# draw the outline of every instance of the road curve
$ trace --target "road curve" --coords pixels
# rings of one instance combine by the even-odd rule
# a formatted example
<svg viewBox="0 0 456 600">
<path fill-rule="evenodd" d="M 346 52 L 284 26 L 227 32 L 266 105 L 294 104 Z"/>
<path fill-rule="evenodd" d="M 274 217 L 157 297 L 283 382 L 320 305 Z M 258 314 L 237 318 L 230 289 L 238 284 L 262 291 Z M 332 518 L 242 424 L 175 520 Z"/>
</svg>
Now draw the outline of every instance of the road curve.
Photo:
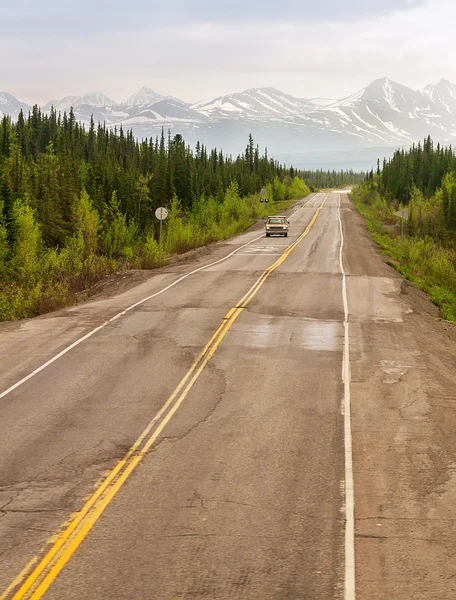
<svg viewBox="0 0 456 600">
<path fill-rule="evenodd" d="M 454 598 L 455 565 L 446 559 L 456 552 L 455 535 L 448 530 L 456 511 L 454 424 L 456 335 L 437 320 L 425 300 L 409 288 L 380 258 L 344 194 L 314 194 L 293 207 L 289 238 L 265 238 L 258 229 L 213 247 L 190 263 L 163 269 L 145 283 L 114 298 L 96 301 L 29 321 L 0 326 L 0 453 L 0 599 L 166 599 L 184 598 L 294 600 L 423 598 L 444 600 Z M 354 472 L 354 523 L 351 484 L 352 448 Z M 356 591 L 353 553 L 356 557 Z"/>
</svg>

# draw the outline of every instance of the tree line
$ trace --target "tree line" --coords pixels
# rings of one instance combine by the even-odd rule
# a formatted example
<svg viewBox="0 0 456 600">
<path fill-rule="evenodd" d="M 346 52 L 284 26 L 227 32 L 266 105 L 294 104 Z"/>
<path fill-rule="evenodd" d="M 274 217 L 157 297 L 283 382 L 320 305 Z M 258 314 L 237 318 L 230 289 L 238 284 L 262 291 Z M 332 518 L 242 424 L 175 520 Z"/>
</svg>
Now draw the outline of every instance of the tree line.
<svg viewBox="0 0 456 600">
<path fill-rule="evenodd" d="M 78 291 L 85 289 L 103 276 L 120 268 L 150 268 L 160 263 L 156 237 L 157 221 L 154 217 L 155 208 L 162 205 L 169 208 L 170 216 L 166 223 L 165 253 L 181 252 L 240 232 L 273 206 L 259 203 L 259 191 L 265 186 L 270 200 L 277 203 L 304 196 L 309 192 L 300 171 L 282 164 L 260 151 L 250 135 L 244 152 L 235 158 L 199 143 L 192 150 L 178 133 L 137 141 L 131 131 L 109 128 L 92 120 L 87 128 L 76 121 L 73 110 L 58 115 L 55 110 L 45 115 L 36 105 L 26 117 L 21 111 L 15 124 L 5 115 L 0 122 L 0 319 L 30 316 L 71 302 Z"/>
<path fill-rule="evenodd" d="M 451 147 L 435 146 L 429 136 L 422 144 L 417 144 L 409 150 L 398 150 L 391 159 L 383 162 L 383 169 L 378 162 L 377 172 L 370 172 L 365 183 L 353 191 L 352 198 L 357 207 L 367 218 L 367 226 L 371 230 L 374 239 L 391 259 L 391 263 L 406 277 L 426 292 L 435 304 L 440 307 L 443 318 L 456 322 L 456 157 Z M 405 220 L 398 218 L 394 213 L 405 206 L 408 210 L 404 212 Z"/>
<path fill-rule="evenodd" d="M 427 137 L 422 144 L 418 143 L 408 150 L 397 150 L 391 159 L 383 161 L 382 168 L 379 160 L 376 173 L 372 170 L 366 179 L 369 187 L 378 191 L 388 204 L 398 206 L 407 206 L 409 210 L 408 228 L 411 234 L 430 235 L 435 238 L 452 240 L 456 232 L 456 156 L 452 147 L 439 144 L 435 146 L 431 138 Z"/>
<path fill-rule="evenodd" d="M 26 119 L 21 111 L 15 125 L 5 115 L 0 125 L 0 198 L 6 223 L 11 225 L 13 204 L 17 198 L 27 198 L 43 228 L 45 243 L 61 245 L 72 231 L 74 198 L 86 191 L 100 215 L 109 207 L 114 191 L 119 209 L 129 221 L 134 219 L 141 231 L 153 222 L 153 213 L 156 207 L 167 204 L 176 194 L 185 210 L 191 209 L 193 202 L 203 195 L 212 196 L 220 201 L 230 183 L 236 180 L 241 196 L 257 192 L 263 185 L 274 180 L 299 175 L 293 168 L 289 169 L 268 157 L 267 152 L 261 154 L 250 135 L 245 153 L 235 158 L 225 156 L 221 150 L 209 150 L 199 142 L 193 152 L 179 134 L 172 137 L 162 132 L 161 136 L 141 141 L 136 140 L 131 131 L 111 129 L 102 124 L 95 125 L 93 118 L 87 130 L 75 120 L 73 111 L 58 116 L 54 110 L 44 115 L 36 105 Z"/>
</svg>

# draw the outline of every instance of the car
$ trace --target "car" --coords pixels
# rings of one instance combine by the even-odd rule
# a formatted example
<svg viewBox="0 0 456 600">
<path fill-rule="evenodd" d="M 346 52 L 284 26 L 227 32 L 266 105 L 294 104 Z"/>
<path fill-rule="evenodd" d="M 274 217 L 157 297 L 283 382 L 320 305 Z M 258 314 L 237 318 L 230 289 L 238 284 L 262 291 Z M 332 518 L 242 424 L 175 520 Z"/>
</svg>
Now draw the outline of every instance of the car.
<svg viewBox="0 0 456 600">
<path fill-rule="evenodd" d="M 265 226 L 265 231 L 266 237 L 270 237 L 271 235 L 276 234 L 282 235 L 286 237 L 288 236 L 289 222 L 288 217 L 281 215 L 276 216 L 268 216 Z"/>
</svg>

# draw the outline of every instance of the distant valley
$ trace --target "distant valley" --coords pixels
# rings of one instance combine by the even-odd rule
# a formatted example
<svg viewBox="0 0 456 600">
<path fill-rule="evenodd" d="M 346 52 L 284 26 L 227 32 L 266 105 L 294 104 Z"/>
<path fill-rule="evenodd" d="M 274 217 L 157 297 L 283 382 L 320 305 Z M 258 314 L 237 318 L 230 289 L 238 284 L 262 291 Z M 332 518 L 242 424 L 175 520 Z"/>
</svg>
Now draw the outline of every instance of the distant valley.
<svg viewBox="0 0 456 600">
<path fill-rule="evenodd" d="M 131 129 L 138 138 L 160 135 L 162 127 L 173 135 L 180 132 L 188 143 L 194 146 L 198 140 L 210 147 L 222 148 L 227 153 L 235 155 L 244 149 L 250 132 L 261 148 L 267 147 L 273 157 L 304 168 L 343 168 L 368 169 L 374 165 L 377 157 L 391 154 L 395 147 L 407 147 L 429 135 L 437 142 L 451 143 L 456 137 L 456 86 L 445 79 L 416 91 L 383 77 L 354 94 L 340 100 L 315 98 L 307 99 L 296 98 L 273 88 L 255 88 L 191 104 L 170 96 L 165 96 L 145 87 L 123 102 L 117 102 L 100 93 L 90 93 L 83 96 L 71 96 L 50 101 L 40 108 L 48 113 L 53 105 L 57 112 L 69 111 L 72 106 L 77 120 L 88 124 L 92 115 L 95 121 L 105 122 L 107 126 Z M 21 109 L 26 114 L 32 108 L 6 92 L 0 92 L 0 115 L 6 114 L 16 119 Z"/>
</svg>

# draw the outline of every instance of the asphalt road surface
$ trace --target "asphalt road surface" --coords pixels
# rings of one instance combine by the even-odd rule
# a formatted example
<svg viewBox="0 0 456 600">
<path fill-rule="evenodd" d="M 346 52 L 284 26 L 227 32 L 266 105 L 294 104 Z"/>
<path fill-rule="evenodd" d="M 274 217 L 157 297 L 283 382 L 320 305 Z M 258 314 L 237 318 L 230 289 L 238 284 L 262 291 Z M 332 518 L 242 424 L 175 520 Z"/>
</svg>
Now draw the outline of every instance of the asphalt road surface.
<svg viewBox="0 0 456 600">
<path fill-rule="evenodd" d="M 265 238 L 260 227 L 210 248 L 183 263 L 158 271 L 146 282 L 122 293 L 32 320 L 0 325 L 0 599 L 95 600 L 167 600 L 180 598 L 286 600 L 448 600 L 456 598 L 456 328 L 439 320 L 432 305 L 382 260 L 345 194 L 336 193 L 312 195 L 291 208 L 290 236 Z"/>
</svg>

